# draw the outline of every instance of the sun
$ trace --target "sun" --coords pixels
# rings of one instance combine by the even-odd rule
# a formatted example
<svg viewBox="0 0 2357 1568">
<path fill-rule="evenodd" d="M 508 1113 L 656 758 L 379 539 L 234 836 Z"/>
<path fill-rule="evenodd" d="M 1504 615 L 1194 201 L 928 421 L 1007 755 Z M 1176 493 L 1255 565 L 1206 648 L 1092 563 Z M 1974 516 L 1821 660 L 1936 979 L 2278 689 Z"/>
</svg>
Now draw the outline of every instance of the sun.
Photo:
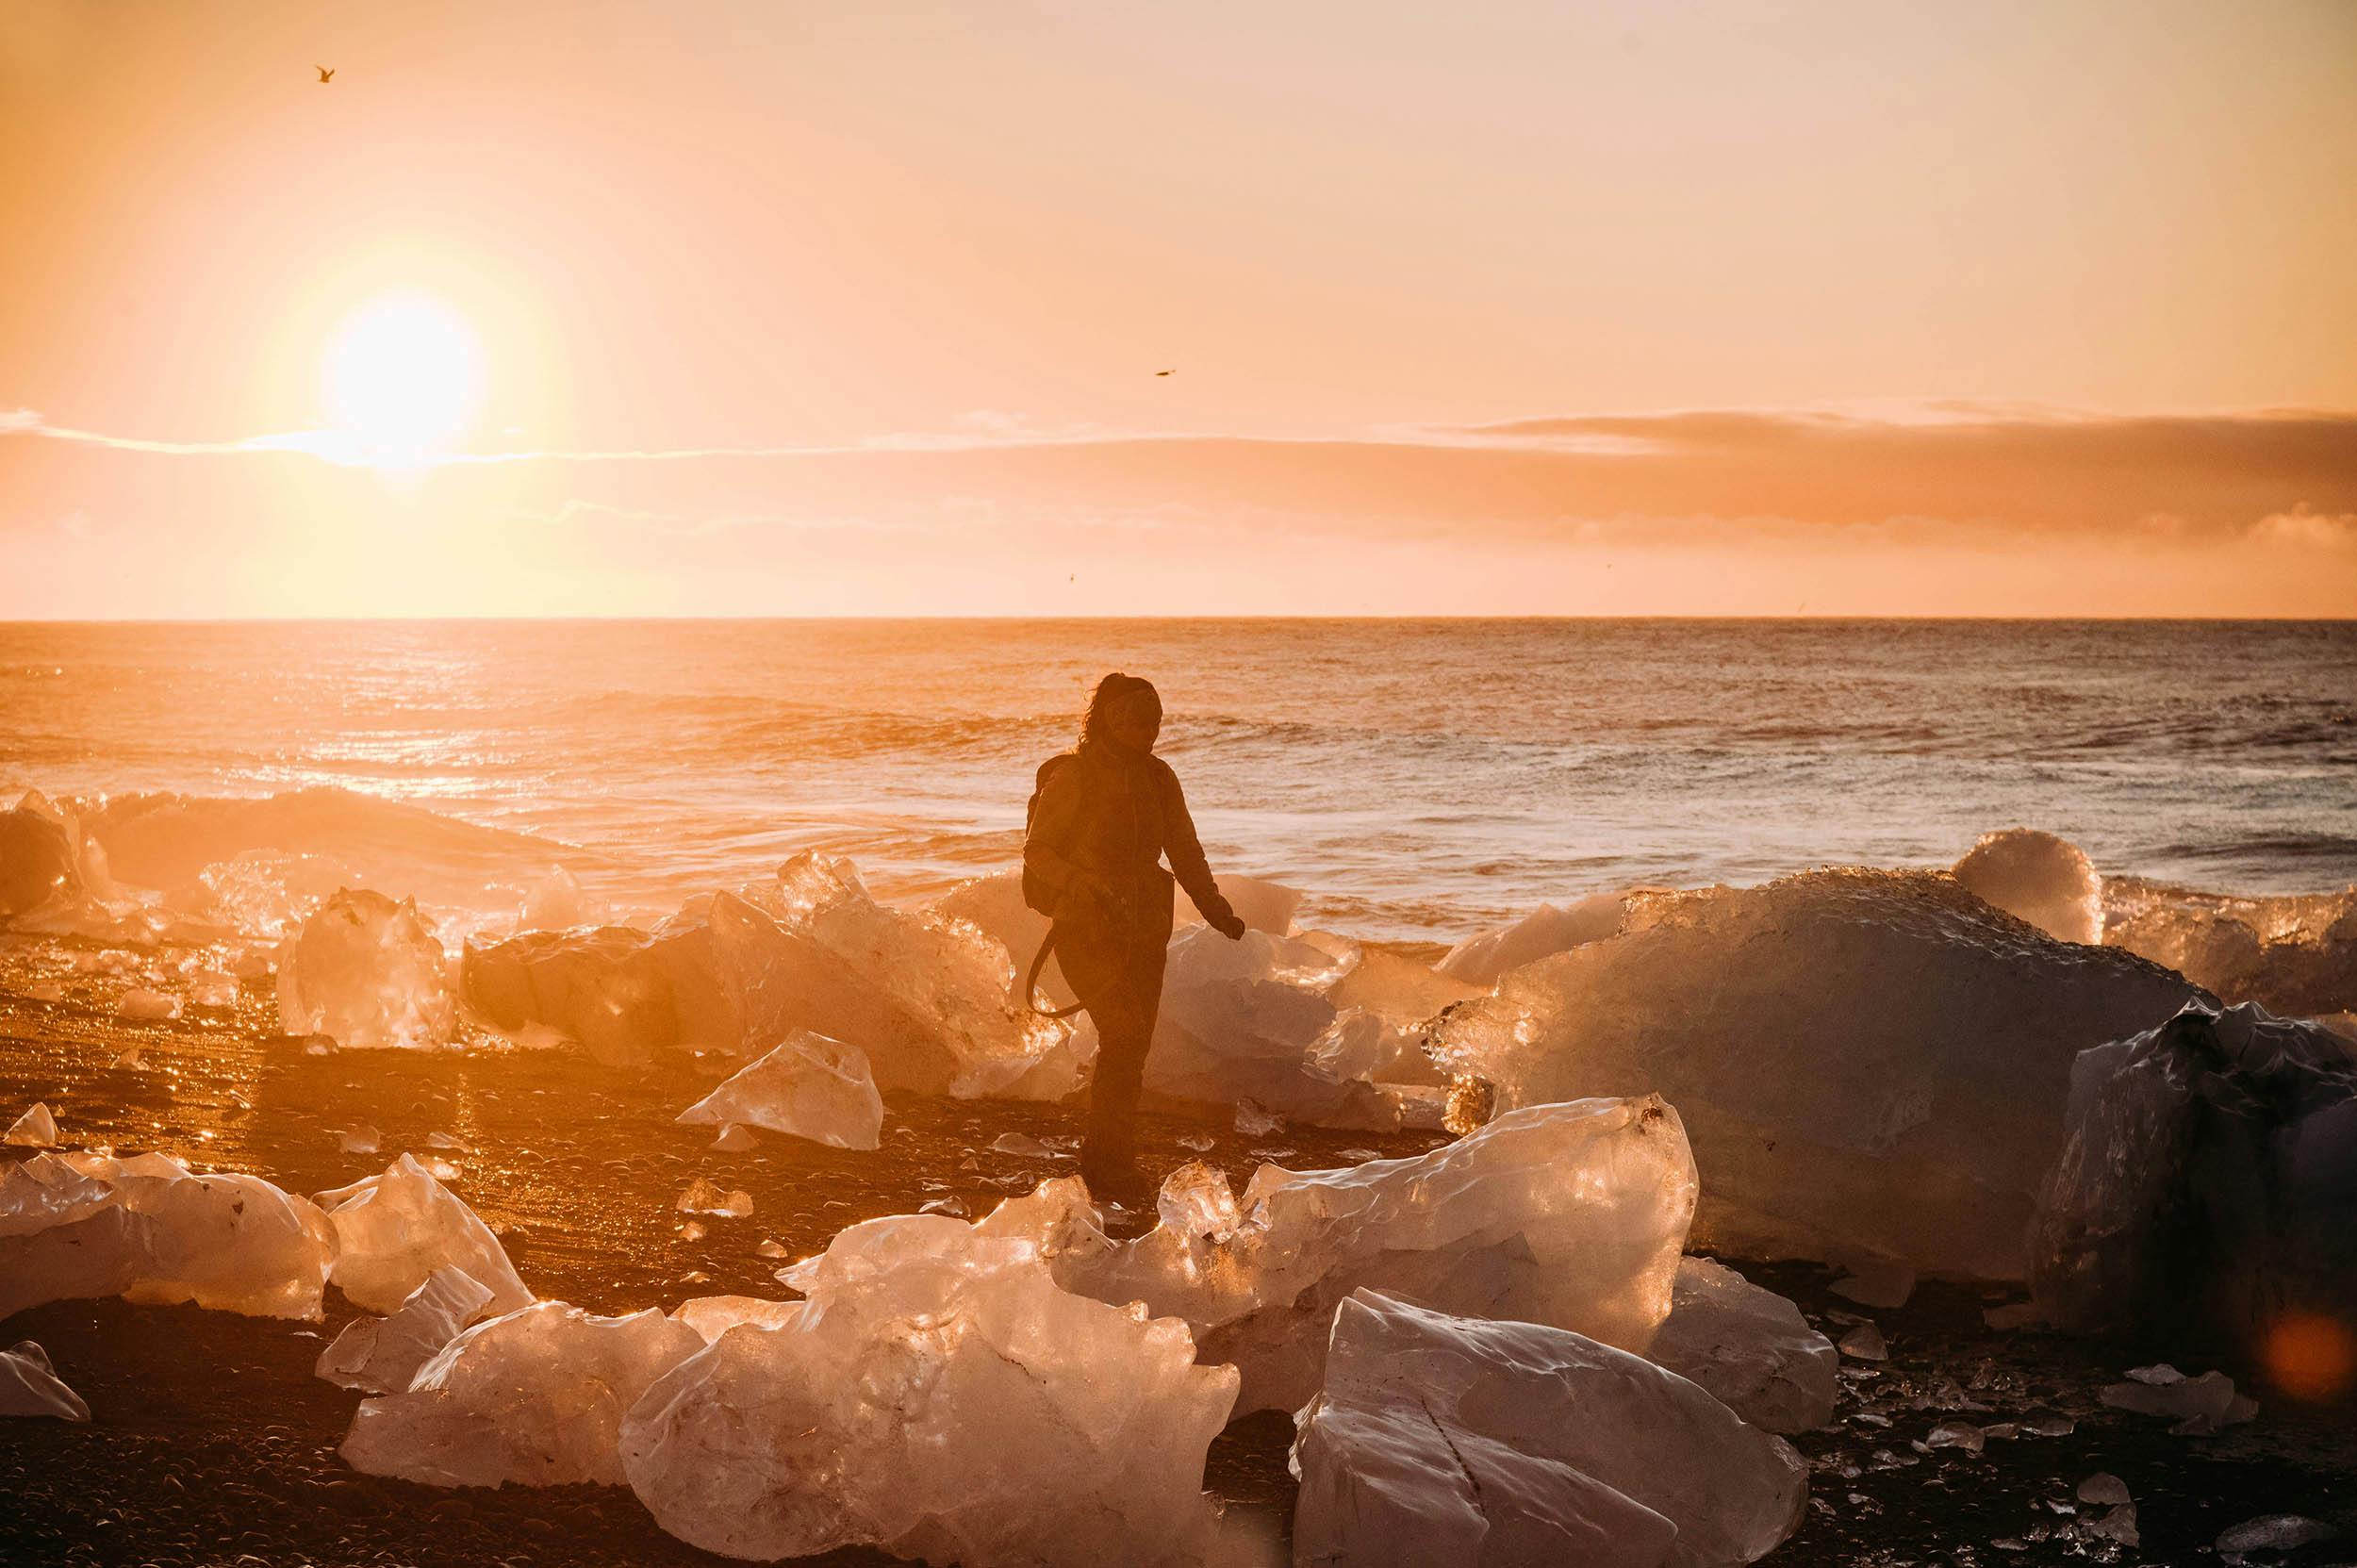
<svg viewBox="0 0 2357 1568">
<path fill-rule="evenodd" d="M 465 433 L 479 408 L 484 389 L 483 357 L 476 338 L 460 316 L 428 294 L 398 293 L 377 297 L 359 307 L 338 327 L 323 351 L 321 372 L 325 410 L 336 430 L 365 461 L 390 466 L 423 463 Z"/>
</svg>

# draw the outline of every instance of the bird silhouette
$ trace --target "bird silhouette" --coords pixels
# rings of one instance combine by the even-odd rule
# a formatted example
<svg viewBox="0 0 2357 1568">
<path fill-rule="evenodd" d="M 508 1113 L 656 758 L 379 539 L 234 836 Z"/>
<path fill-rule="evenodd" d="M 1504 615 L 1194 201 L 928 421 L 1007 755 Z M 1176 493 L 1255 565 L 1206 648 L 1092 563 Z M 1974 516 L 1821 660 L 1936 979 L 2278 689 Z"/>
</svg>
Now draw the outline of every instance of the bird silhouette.
<svg viewBox="0 0 2357 1568">
<path fill-rule="evenodd" d="M 318 79 L 321 84 L 326 84 L 332 81 L 336 70 L 321 66 L 314 66 L 319 74 Z"/>
<path fill-rule="evenodd" d="M 1167 368 L 1154 372 L 1157 377 L 1166 377 L 1171 375 L 1175 372 Z"/>
</svg>

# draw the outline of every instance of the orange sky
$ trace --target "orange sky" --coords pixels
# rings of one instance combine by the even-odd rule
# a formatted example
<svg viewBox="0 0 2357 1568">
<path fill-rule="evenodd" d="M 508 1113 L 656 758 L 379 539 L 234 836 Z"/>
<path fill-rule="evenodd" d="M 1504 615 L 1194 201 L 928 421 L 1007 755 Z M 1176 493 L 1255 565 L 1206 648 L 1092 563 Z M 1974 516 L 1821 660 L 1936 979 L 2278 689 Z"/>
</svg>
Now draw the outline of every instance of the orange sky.
<svg viewBox="0 0 2357 1568">
<path fill-rule="evenodd" d="M 61 4 L 11 0 L 0 20 L 0 617 L 472 613 L 1733 613 L 2349 615 L 2357 594 L 2357 5 L 1684 5 L 1127 4 Z"/>
</svg>

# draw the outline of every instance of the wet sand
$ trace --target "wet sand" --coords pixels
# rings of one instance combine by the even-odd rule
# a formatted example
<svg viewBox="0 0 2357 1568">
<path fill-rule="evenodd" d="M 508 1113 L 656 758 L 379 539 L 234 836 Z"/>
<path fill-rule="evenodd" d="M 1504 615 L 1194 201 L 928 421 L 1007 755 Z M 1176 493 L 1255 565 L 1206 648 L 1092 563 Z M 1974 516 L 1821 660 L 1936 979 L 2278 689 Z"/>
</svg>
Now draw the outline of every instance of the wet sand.
<svg viewBox="0 0 2357 1568">
<path fill-rule="evenodd" d="M 498 1231 L 526 1282 L 541 1295 L 608 1313 L 721 1293 L 779 1296 L 766 1240 L 800 1258 L 853 1221 L 944 1201 L 974 1215 L 1073 1163 L 997 1153 L 990 1141 L 1011 1131 L 1070 1148 L 1079 1115 L 1062 1107 L 888 1097 L 883 1147 L 854 1154 L 767 1133 L 746 1154 L 712 1149 L 712 1131 L 672 1122 L 723 1069 L 604 1069 L 571 1052 L 494 1046 L 455 1053 L 354 1052 L 316 1055 L 280 1034 L 268 986 L 246 985 L 237 1005 L 158 1025 L 118 1021 L 113 1001 L 132 982 L 173 989 L 169 962 L 133 974 L 65 966 L 95 946 L 0 938 L 0 1114 L 46 1099 L 69 1142 L 162 1151 L 311 1193 L 380 1170 L 404 1148 L 456 1166 L 451 1185 Z M 312 1377 L 313 1360 L 354 1312 L 332 1288 L 321 1325 L 106 1302 L 58 1302 L 0 1322 L 0 1345 L 34 1338 L 94 1412 L 91 1425 L 0 1421 L 0 1562 L 654 1563 L 722 1561 L 662 1534 L 626 1490 L 587 1487 L 445 1491 L 352 1473 L 335 1455 L 359 1396 Z M 2134 1363 L 2125 1350 L 2034 1332 L 1991 1332 L 1979 1314 L 2004 1294 L 1927 1283 L 1902 1311 L 1864 1309 L 1830 1294 L 1822 1268 L 1731 1261 L 1838 1338 L 1850 1318 L 1872 1318 L 1890 1343 L 1888 1362 L 1848 1362 L 1835 1428 L 1794 1439 L 1814 1467 L 1808 1518 L 1773 1564 L 1873 1564 L 2198 1560 L 2224 1527 L 2275 1510 L 2338 1522 L 2352 1539 L 2303 1550 L 2291 1562 L 2346 1561 L 2357 1540 L 2357 1444 L 2349 1412 L 2304 1407 L 2230 1367 L 2263 1404 L 2258 1422 L 2212 1438 L 2171 1437 L 2165 1423 L 2101 1408 L 2095 1392 Z M 1296 1129 L 1247 1138 L 1221 1121 L 1149 1115 L 1141 1146 L 1157 1170 L 1202 1157 L 1242 1181 L 1261 1159 L 1304 1168 L 1421 1151 L 1441 1138 Z M 1267 1413 L 1233 1425 L 1211 1453 L 1208 1487 L 1281 1534 L 1292 1510 L 1288 1419 Z M 2119 1475 L 2138 1503 L 2139 1548 L 2090 1535 L 2070 1494 L 2095 1471 Z M 1941 1420 L 2002 1423 L 2042 1411 L 2073 1418 L 2069 1437 L 1989 1440 L 1983 1454 L 1917 1447 Z M 750 1218 L 697 1217 L 704 1234 L 692 1240 L 673 1201 L 698 1175 L 753 1196 Z M 378 1154 L 342 1153 L 340 1132 L 365 1123 L 379 1131 Z M 35 1001 L 24 993 L 41 982 L 64 986 L 62 1001 Z"/>
</svg>

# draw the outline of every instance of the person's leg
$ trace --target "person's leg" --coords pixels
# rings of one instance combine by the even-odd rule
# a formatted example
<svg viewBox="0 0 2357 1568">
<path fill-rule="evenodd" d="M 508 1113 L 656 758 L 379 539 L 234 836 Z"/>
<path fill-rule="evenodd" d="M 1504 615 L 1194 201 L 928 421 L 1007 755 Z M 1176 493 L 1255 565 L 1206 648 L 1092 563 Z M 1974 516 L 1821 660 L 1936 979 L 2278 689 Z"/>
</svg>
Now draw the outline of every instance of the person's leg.
<svg viewBox="0 0 2357 1568">
<path fill-rule="evenodd" d="M 1090 1011 L 1098 1033 L 1098 1046 L 1090 1092 L 1090 1107 L 1082 1154 L 1082 1174 L 1095 1184 L 1135 1180 L 1134 1121 L 1146 1052 L 1151 1039 L 1152 1013 L 1140 1007 L 1134 985 L 1123 984 Z"/>
</svg>

